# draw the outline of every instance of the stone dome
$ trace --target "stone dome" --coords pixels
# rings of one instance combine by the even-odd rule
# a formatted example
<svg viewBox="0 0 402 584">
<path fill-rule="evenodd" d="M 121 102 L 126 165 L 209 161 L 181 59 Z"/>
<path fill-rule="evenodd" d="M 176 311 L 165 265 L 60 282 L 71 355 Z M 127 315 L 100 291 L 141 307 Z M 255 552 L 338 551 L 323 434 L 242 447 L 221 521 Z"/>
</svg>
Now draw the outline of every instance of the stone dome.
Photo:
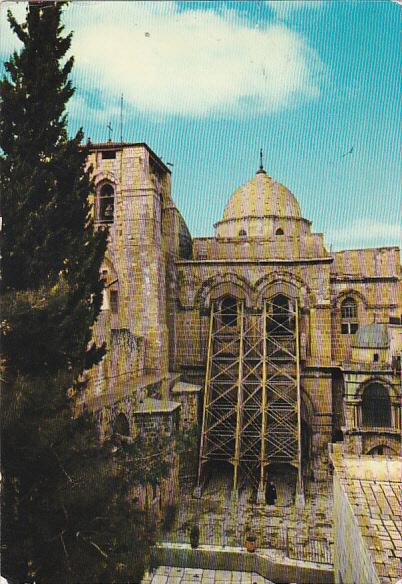
<svg viewBox="0 0 402 584">
<path fill-rule="evenodd" d="M 265 217 L 270 216 L 283 217 L 297 219 L 301 219 L 301 211 L 298 202 L 292 193 L 283 185 L 277 182 L 270 177 L 261 169 L 253 178 L 239 188 L 234 192 L 225 208 L 222 222 L 240 219 L 248 217 Z"/>
</svg>

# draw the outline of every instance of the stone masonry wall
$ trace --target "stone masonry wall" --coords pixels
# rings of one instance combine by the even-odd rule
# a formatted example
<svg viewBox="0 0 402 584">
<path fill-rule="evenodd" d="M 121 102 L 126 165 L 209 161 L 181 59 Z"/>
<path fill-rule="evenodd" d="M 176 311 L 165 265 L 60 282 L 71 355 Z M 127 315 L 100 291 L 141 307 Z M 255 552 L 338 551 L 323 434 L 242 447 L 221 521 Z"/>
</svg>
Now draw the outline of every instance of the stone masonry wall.
<svg viewBox="0 0 402 584">
<path fill-rule="evenodd" d="M 333 496 L 334 502 L 333 515 L 334 521 L 335 545 L 334 562 L 335 584 L 359 584 L 365 582 L 372 584 L 380 584 L 379 578 L 374 568 L 371 556 L 363 537 L 358 523 L 341 484 L 339 477 L 334 472 L 334 487 Z"/>
<path fill-rule="evenodd" d="M 334 262 L 331 268 L 331 294 L 332 316 L 331 322 L 332 332 L 332 349 L 334 362 L 339 363 L 350 360 L 352 335 L 341 334 L 341 313 L 340 308 L 342 300 L 351 296 L 357 304 L 359 325 L 369 324 L 373 322 L 379 322 L 388 323 L 390 316 L 400 316 L 402 309 L 401 301 L 402 293 L 400 275 L 400 253 L 397 247 L 386 248 L 353 250 L 338 252 L 334 253 Z"/>
<path fill-rule="evenodd" d="M 108 392 L 112 397 L 130 391 L 134 400 L 138 398 L 135 391 L 136 379 L 147 374 L 158 374 L 165 379 L 169 370 L 169 344 L 167 308 L 166 278 L 166 258 L 179 237 L 173 233 L 179 230 L 178 220 L 171 222 L 163 219 L 164 210 L 173 206 L 170 194 L 170 172 L 144 144 L 132 144 L 123 146 L 106 144 L 94 146 L 87 162 L 92 166 L 97 193 L 104 183 L 112 185 L 115 191 L 114 204 L 114 221 L 109 227 L 109 243 L 102 272 L 106 273 L 107 287 L 104 294 L 110 294 L 109 287 L 116 291 L 118 300 L 115 304 L 115 314 L 111 314 L 110 301 L 106 306 L 95 328 L 95 337 L 106 339 L 108 352 L 101 364 L 93 373 L 94 379 L 89 391 L 89 396 Z M 116 339 L 122 337 L 116 331 L 126 331 L 130 337 L 136 339 L 134 352 L 132 345 L 116 344 Z M 115 160 L 103 159 L 102 150 L 115 150 Z M 167 384 L 162 382 L 161 393 L 167 398 Z M 94 198 L 94 213 L 97 220 L 97 202 Z"/>
</svg>

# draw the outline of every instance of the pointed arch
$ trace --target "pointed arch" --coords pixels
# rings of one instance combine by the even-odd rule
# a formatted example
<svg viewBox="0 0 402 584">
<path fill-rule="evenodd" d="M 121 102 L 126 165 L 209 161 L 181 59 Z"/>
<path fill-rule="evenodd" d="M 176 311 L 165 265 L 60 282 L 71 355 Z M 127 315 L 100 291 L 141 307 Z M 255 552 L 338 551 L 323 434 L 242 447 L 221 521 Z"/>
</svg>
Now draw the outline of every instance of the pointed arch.
<svg viewBox="0 0 402 584">
<path fill-rule="evenodd" d="M 385 386 L 387 389 L 391 398 L 395 399 L 399 399 L 400 395 L 399 394 L 400 392 L 385 378 L 381 376 L 371 376 L 362 382 L 358 387 L 355 394 L 355 398 L 361 398 L 367 386 L 374 384 L 379 384 Z"/>
<path fill-rule="evenodd" d="M 368 302 L 364 295 L 360 292 L 351 288 L 346 289 L 348 290 L 343 290 L 333 299 L 332 304 L 332 309 L 339 309 L 342 303 L 345 299 L 349 297 L 356 301 L 358 305 L 362 303 L 365 308 L 367 308 Z"/>
<path fill-rule="evenodd" d="M 312 303 L 311 290 L 301 278 L 289 272 L 283 271 L 275 271 L 261 278 L 256 282 L 255 287 L 256 305 L 261 309 L 264 299 L 268 299 L 278 294 L 283 294 L 292 299 L 298 298 L 302 307 L 309 307 Z"/>
<path fill-rule="evenodd" d="M 117 190 L 117 181 L 115 175 L 112 173 L 97 172 L 94 177 L 95 188 L 94 209 L 94 214 L 95 222 L 103 224 L 113 224 L 115 217 L 115 209 Z"/>
<path fill-rule="evenodd" d="M 253 290 L 251 284 L 244 278 L 233 273 L 227 273 L 222 275 L 218 274 L 215 275 L 204 282 L 196 294 L 195 303 L 201 308 L 208 309 L 212 300 L 216 300 L 227 295 L 232 296 L 238 300 L 244 300 L 247 307 L 253 307 Z"/>
<path fill-rule="evenodd" d="M 95 186 L 95 188 L 98 188 L 101 184 L 102 183 L 108 183 L 106 182 L 112 183 L 116 188 L 119 183 L 119 180 L 116 174 L 112 172 L 106 172 L 103 170 L 98 169 L 100 170 L 95 171 L 93 175 L 94 182 Z"/>
</svg>

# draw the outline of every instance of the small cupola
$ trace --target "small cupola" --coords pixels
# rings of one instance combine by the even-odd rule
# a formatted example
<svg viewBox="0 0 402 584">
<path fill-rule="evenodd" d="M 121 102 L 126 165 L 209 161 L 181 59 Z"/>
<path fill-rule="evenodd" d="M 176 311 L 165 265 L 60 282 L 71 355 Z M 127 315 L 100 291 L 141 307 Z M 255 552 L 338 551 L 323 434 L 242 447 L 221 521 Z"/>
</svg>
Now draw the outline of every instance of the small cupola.
<svg viewBox="0 0 402 584">
<path fill-rule="evenodd" d="M 352 351 L 352 362 L 357 362 L 376 365 L 388 362 L 389 358 L 389 354 L 390 340 L 387 325 L 378 323 L 373 323 L 360 326 L 354 336 L 351 343 Z"/>
</svg>

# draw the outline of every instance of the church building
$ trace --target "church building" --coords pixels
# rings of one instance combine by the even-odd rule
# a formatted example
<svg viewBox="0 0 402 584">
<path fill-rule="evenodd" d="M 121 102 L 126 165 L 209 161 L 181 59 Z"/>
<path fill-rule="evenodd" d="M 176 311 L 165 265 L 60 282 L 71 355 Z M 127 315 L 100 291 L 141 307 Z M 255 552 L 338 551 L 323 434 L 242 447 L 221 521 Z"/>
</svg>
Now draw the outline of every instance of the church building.
<svg viewBox="0 0 402 584">
<path fill-rule="evenodd" d="M 199 437 L 199 460 L 194 495 L 202 498 L 204 481 L 214 469 L 229 469 L 232 490 L 251 484 L 257 497 L 263 497 L 264 486 L 271 473 L 288 473 L 294 480 L 296 497 L 302 504 L 304 483 L 311 479 L 321 481 L 328 475 L 330 444 L 342 441 L 348 454 L 400 454 L 402 315 L 400 250 L 395 246 L 330 252 L 325 248 L 323 234 L 313 232 L 311 221 L 304 217 L 296 197 L 267 173 L 262 163 L 254 176 L 229 197 L 221 220 L 216 223 L 214 237 L 192 237 L 171 196 L 171 171 L 145 143 L 107 143 L 89 144 L 95 187 L 93 206 L 95 225 L 109 230 L 108 248 L 101 275 L 105 283 L 103 307 L 95 329 L 96 340 L 107 342 L 107 354 L 92 374 L 87 391 L 77 406 L 97 413 L 102 438 L 118 433 L 129 436 L 163 431 L 174 452 L 174 441 L 178 430 L 186 432 L 196 426 Z M 177 468 L 161 488 L 162 505 L 177 497 Z"/>
</svg>

